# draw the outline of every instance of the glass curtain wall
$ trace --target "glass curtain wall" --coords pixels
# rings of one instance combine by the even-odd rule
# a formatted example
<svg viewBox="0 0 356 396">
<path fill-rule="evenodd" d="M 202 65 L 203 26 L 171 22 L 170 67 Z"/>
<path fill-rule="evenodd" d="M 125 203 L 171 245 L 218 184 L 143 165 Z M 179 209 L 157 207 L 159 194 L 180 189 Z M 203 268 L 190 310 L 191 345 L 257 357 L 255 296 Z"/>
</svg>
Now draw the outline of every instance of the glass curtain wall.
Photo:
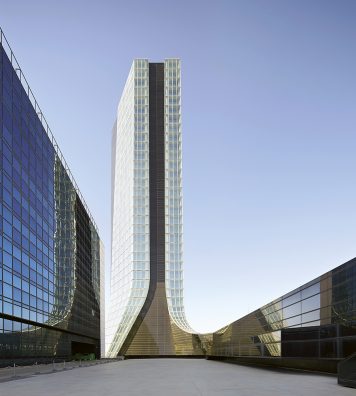
<svg viewBox="0 0 356 396">
<path fill-rule="evenodd" d="M 343 358 L 356 351 L 356 258 L 262 307 L 250 314 L 234 322 L 213 334 L 213 341 L 209 354 L 217 356 L 295 357 L 324 358 Z"/>
<path fill-rule="evenodd" d="M 99 238 L 96 228 L 83 204 L 51 135 L 43 126 L 42 115 L 30 97 L 30 88 L 24 89 L 24 77 L 11 50 L 0 45 L 0 139 L 1 155 L 0 224 L 1 230 L 0 249 L 0 358 L 66 356 L 71 354 L 73 341 L 93 346 L 95 353 L 100 339 L 99 321 L 100 317 L 98 286 L 100 274 L 96 253 L 99 249 Z M 0 30 L 2 43 L 8 43 Z"/>
<path fill-rule="evenodd" d="M 149 127 L 148 123 L 149 111 L 149 71 L 148 60 L 138 59 L 133 62 L 118 108 L 117 120 L 113 131 L 116 148 L 113 175 L 113 199 L 112 252 L 110 313 L 108 319 L 106 344 L 108 357 L 115 357 L 118 353 L 144 303 L 148 292 L 150 275 L 149 244 Z"/>
<path fill-rule="evenodd" d="M 183 296 L 183 207 L 182 184 L 182 144 L 181 121 L 181 80 L 180 59 L 165 59 L 164 67 L 165 137 L 165 173 L 166 177 L 165 184 L 165 252 L 166 274 L 166 291 L 169 313 L 171 318 L 178 327 L 187 332 L 194 333 L 187 321 L 185 316 Z"/>
</svg>

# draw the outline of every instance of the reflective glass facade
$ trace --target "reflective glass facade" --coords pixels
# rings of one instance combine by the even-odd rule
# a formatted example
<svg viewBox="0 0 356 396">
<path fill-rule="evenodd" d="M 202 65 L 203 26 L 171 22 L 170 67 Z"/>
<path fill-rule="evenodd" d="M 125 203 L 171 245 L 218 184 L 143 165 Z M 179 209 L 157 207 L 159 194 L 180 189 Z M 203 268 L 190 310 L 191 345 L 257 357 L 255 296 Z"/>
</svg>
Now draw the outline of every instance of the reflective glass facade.
<svg viewBox="0 0 356 396">
<path fill-rule="evenodd" d="M 182 172 L 180 60 L 168 59 L 163 63 L 150 63 L 145 59 L 138 59 L 133 62 L 118 108 L 117 118 L 113 130 L 112 197 L 112 252 L 110 312 L 108 318 L 106 344 L 108 357 L 114 357 L 119 354 L 134 355 L 179 355 L 202 354 L 200 339 L 189 326 L 185 317 L 183 300 L 182 217 Z"/>
<path fill-rule="evenodd" d="M 185 315 L 183 299 L 183 209 L 182 182 L 182 145 L 181 122 L 181 83 L 180 61 L 177 59 L 167 59 L 164 64 L 165 74 L 164 72 L 165 134 L 165 243 L 166 283 L 166 289 L 169 312 L 174 321 L 183 329 L 189 332 L 194 332 L 187 322 Z"/>
<path fill-rule="evenodd" d="M 211 341 L 209 354 L 217 356 L 242 356 L 295 358 L 340 359 L 356 352 L 356 258 L 329 272 L 268 304 L 229 325 L 213 334 Z"/>
<path fill-rule="evenodd" d="M 149 106 L 149 93 L 148 60 L 134 60 L 118 107 L 117 120 L 114 125 L 113 136 L 113 155 L 115 159 L 113 163 L 113 174 L 112 197 L 113 201 L 112 234 L 112 252 L 110 313 L 108 317 L 106 336 L 107 347 L 110 347 L 109 356 L 113 357 L 117 355 L 122 344 L 139 313 L 146 298 L 149 286 L 149 208 L 149 132 L 148 128 Z"/>
<path fill-rule="evenodd" d="M 76 352 L 94 352 L 100 356 L 100 268 L 102 257 L 97 229 L 53 138 L 33 96 L 1 31 L 0 62 L 0 132 L 1 162 L 0 219 L 1 234 L 0 275 L 0 359 L 10 358 L 68 356 Z"/>
</svg>

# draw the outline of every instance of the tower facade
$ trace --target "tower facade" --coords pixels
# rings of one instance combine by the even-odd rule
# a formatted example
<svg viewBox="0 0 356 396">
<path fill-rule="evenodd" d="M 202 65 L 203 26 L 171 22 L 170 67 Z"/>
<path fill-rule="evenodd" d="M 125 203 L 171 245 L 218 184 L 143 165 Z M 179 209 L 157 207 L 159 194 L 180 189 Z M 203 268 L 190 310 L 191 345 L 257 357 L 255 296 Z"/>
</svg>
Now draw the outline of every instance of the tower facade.
<svg viewBox="0 0 356 396">
<path fill-rule="evenodd" d="M 186 320 L 183 302 L 182 211 L 182 161 L 180 60 L 168 59 L 161 63 L 150 63 L 145 59 L 136 59 L 133 63 L 120 100 L 112 137 L 112 248 L 110 312 L 108 318 L 106 340 L 107 356 L 112 357 L 119 355 L 183 355 L 202 354 L 199 338 L 190 327 Z"/>
</svg>

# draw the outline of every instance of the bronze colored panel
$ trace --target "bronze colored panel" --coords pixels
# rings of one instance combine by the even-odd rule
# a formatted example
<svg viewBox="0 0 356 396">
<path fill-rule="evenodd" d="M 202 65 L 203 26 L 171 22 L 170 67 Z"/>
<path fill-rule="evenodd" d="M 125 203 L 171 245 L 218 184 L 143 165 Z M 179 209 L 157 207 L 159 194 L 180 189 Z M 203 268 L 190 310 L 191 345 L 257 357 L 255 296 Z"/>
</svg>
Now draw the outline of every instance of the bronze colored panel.
<svg viewBox="0 0 356 396">
<path fill-rule="evenodd" d="M 157 283 L 154 297 L 148 311 L 138 329 L 125 355 L 175 355 L 172 334 L 165 290 L 165 284 L 161 282 Z"/>
<path fill-rule="evenodd" d="M 154 297 L 149 309 L 132 340 L 130 345 L 126 353 L 127 356 L 165 356 L 182 355 L 180 356 L 194 355 L 199 356 L 204 355 L 204 347 L 199 335 L 187 333 L 178 327 L 170 318 L 168 308 L 164 283 L 157 283 Z"/>
<path fill-rule="evenodd" d="M 176 355 L 185 356 L 189 355 L 198 356 L 203 356 L 206 352 L 206 347 L 199 334 L 191 334 L 186 332 L 180 328 L 171 320 L 171 325 L 173 334 L 175 353 Z"/>
<path fill-rule="evenodd" d="M 332 298 L 332 279 L 331 272 L 329 272 L 320 277 L 320 283 L 320 325 L 324 325 L 331 324 Z"/>
</svg>

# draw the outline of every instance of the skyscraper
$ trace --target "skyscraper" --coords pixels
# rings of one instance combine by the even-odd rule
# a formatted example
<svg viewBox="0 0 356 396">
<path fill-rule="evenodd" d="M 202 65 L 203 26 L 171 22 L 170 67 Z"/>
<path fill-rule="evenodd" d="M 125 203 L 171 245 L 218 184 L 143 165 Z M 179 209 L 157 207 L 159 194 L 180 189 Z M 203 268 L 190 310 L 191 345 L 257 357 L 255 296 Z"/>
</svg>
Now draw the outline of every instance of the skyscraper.
<svg viewBox="0 0 356 396">
<path fill-rule="evenodd" d="M 186 320 L 183 302 L 182 168 L 180 60 L 168 59 L 161 63 L 150 63 L 145 59 L 137 59 L 133 62 L 118 108 L 117 117 L 113 128 L 112 153 L 112 253 L 111 276 L 111 303 L 107 326 L 106 348 L 109 358 L 119 354 L 132 355 L 183 355 L 202 354 L 200 339 L 190 327 Z"/>
</svg>

